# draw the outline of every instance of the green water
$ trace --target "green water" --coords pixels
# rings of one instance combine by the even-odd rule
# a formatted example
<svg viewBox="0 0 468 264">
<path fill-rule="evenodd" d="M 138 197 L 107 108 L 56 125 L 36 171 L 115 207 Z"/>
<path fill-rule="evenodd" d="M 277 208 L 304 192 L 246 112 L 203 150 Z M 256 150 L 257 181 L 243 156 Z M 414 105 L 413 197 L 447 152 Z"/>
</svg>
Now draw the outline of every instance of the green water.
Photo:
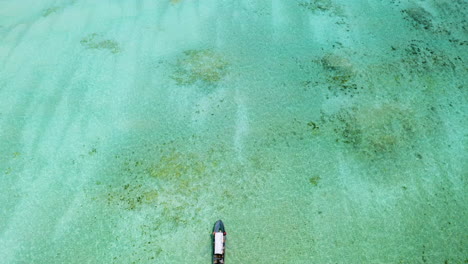
<svg viewBox="0 0 468 264">
<path fill-rule="evenodd" d="M 226 264 L 355 263 L 468 263 L 467 149 L 468 3 L 464 0 L 266 0 L 262 1 L 232 0 L 24 0 L 0 2 L 0 263 L 211 263 L 210 231 L 215 221 L 223 218 L 228 232 Z"/>
</svg>

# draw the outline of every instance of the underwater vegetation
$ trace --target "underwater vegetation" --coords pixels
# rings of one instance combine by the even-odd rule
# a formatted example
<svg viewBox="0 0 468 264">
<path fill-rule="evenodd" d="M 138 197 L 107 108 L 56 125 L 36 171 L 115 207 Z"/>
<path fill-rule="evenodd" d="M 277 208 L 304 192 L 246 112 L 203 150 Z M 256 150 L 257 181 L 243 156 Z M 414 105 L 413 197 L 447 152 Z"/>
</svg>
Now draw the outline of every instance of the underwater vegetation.
<svg viewBox="0 0 468 264">
<path fill-rule="evenodd" d="M 311 131 L 315 131 L 319 129 L 319 127 L 315 122 L 311 121 L 310 120 L 307 124 L 311 129 Z"/>
<path fill-rule="evenodd" d="M 117 204 L 122 208 L 128 210 L 135 210 L 140 209 L 144 206 L 149 205 L 155 202 L 158 197 L 158 190 L 155 188 L 150 188 L 146 187 L 142 184 L 132 184 L 128 183 L 121 186 L 111 186 L 107 195 L 107 201 L 108 205 Z M 101 184 L 100 182 L 96 184 Z"/>
<path fill-rule="evenodd" d="M 263 184 L 257 179 L 244 171 L 246 167 L 264 172 L 270 167 L 272 162 L 262 155 L 250 155 L 248 164 L 242 164 L 232 159 L 231 155 L 235 154 L 235 150 L 222 143 L 211 144 L 200 149 L 194 148 L 190 138 L 185 138 L 169 141 L 158 144 L 147 144 L 136 147 L 127 148 L 112 157 L 108 167 L 103 169 L 102 175 L 107 175 L 101 179 L 97 179 L 93 190 L 89 191 L 91 200 L 101 204 L 101 205 L 124 213 L 136 211 L 144 215 L 150 215 L 152 219 L 151 224 L 154 228 L 164 225 L 174 228 L 190 223 L 194 224 L 202 219 L 196 217 L 203 210 L 213 210 L 209 204 L 200 205 L 198 201 L 206 195 L 218 195 L 219 199 L 224 199 L 226 204 L 242 197 L 231 194 L 236 188 L 227 189 L 219 185 L 223 175 L 229 174 L 236 182 L 247 176 L 252 187 Z M 243 195 L 254 195 L 256 186 L 252 191 L 247 191 L 248 188 L 242 188 Z M 166 233 L 165 229 L 157 232 Z M 211 190 L 208 194 L 205 190 Z"/>
<path fill-rule="evenodd" d="M 328 13 L 331 15 L 342 17 L 343 15 L 344 17 L 343 12 L 340 7 L 336 5 L 330 0 L 300 0 L 302 1 L 298 1 L 298 5 L 305 10 L 309 11 L 313 13 Z"/>
<path fill-rule="evenodd" d="M 164 145 L 146 149 L 146 154 L 142 156 L 136 156 L 134 151 L 128 153 L 124 153 L 114 156 L 118 166 L 109 169 L 111 174 L 120 175 L 118 180 L 108 184 L 100 181 L 96 184 L 99 189 L 104 188 L 107 204 L 111 206 L 127 210 L 152 210 L 158 208 L 165 211 L 166 216 L 179 219 L 174 224 L 186 222 L 182 215 L 197 199 L 195 196 L 197 187 L 195 183 L 201 180 L 204 172 L 209 161 L 202 162 L 200 155 L 192 152 L 186 152 L 180 151 L 175 148 L 168 146 L 167 150 Z M 171 206 L 171 203 L 180 204 L 172 209 L 166 206 Z M 175 202 L 168 203 L 169 200 L 175 200 Z M 184 203 L 182 208 L 180 203 Z"/>
<path fill-rule="evenodd" d="M 85 190 L 87 199 L 106 214 L 118 220 L 138 219 L 132 226 L 136 239 L 132 239 L 126 250 L 116 256 L 116 263 L 129 263 L 127 259 L 136 259 L 135 263 L 142 263 L 141 258 L 162 258 L 161 237 L 177 232 L 179 228 L 199 228 L 214 211 L 222 213 L 227 205 L 248 200 L 255 195 L 259 187 L 265 185 L 265 179 L 254 172 L 261 171 L 263 175 L 268 167 L 274 162 L 260 154 L 248 156 L 249 164 L 241 163 L 232 157 L 236 150 L 221 142 L 214 144 L 200 143 L 201 137 L 194 135 L 156 143 L 139 142 L 132 145 L 123 146 L 107 159 L 100 172 L 101 178 L 95 179 L 95 184 Z M 241 187 L 238 182 L 249 182 Z"/>
<path fill-rule="evenodd" d="M 321 179 L 321 177 L 317 176 L 313 176 L 315 177 L 311 177 L 309 180 L 309 181 L 313 186 L 317 186 L 319 182 Z"/>
<path fill-rule="evenodd" d="M 332 71 L 334 71 L 341 74 L 347 75 L 351 75 L 354 71 L 351 62 L 346 58 L 333 54 L 327 54 L 322 57 L 321 62 L 322 66 L 327 70 Z"/>
<path fill-rule="evenodd" d="M 217 158 L 210 154 L 211 150 L 201 153 L 182 147 L 182 141 L 147 145 L 138 145 L 125 148 L 110 158 L 108 167 L 104 167 L 102 172 L 103 178 L 96 179 L 96 183 L 93 187 L 86 191 L 88 199 L 104 212 L 111 212 L 112 217 L 127 219 L 138 215 L 139 221 L 133 224 L 132 229 L 136 237 L 124 252 L 115 256 L 117 263 L 126 263 L 130 259 L 135 259 L 135 263 L 142 263 L 142 259 L 153 259 L 158 257 L 162 252 L 160 241 L 161 236 L 175 231 L 180 227 L 199 224 L 204 219 L 199 216 L 203 210 L 209 210 L 206 204 L 200 205 L 198 201 L 205 192 L 200 191 L 210 187 L 210 175 L 219 175 L 219 173 L 202 173 L 206 170 L 216 168 Z"/>
<path fill-rule="evenodd" d="M 311 11 L 327 11 L 331 10 L 333 6 L 331 0 L 312 0 L 308 1 L 302 1 L 297 4 L 302 7 Z"/>
<path fill-rule="evenodd" d="M 457 35 L 465 40 L 467 39 L 462 37 L 468 35 L 468 21 L 466 13 L 466 9 L 467 3 L 463 0 L 454 0 L 450 1 L 437 1 L 434 3 L 436 11 L 439 16 L 446 17 L 450 17 L 450 19 L 445 19 L 441 21 L 438 21 L 438 26 L 442 28 L 442 31 L 452 38 Z"/>
<path fill-rule="evenodd" d="M 441 51 L 437 50 L 426 43 L 422 41 L 418 40 L 413 40 L 408 43 L 404 48 L 404 55 L 402 59 L 403 64 L 406 64 L 408 72 L 427 74 L 428 71 L 455 70 L 455 66 L 453 61 L 446 55 Z M 456 58 L 455 60 L 459 59 L 460 58 Z"/>
<path fill-rule="evenodd" d="M 107 50 L 114 54 L 121 52 L 121 49 L 119 43 L 113 40 L 105 39 L 103 39 L 101 35 L 96 33 L 94 33 L 85 37 L 80 41 L 81 45 L 88 49 Z"/>
<path fill-rule="evenodd" d="M 202 176 L 206 169 L 206 164 L 203 163 L 195 154 L 191 153 L 187 154 L 172 150 L 161 157 L 159 162 L 148 167 L 147 172 L 150 176 L 159 179 L 178 179 L 185 175 L 194 175 L 198 177 Z M 188 165 L 186 161 L 191 161 Z"/>
<path fill-rule="evenodd" d="M 212 50 L 205 49 L 203 50 L 188 50 L 183 52 L 183 56 L 179 59 L 177 61 L 175 65 L 175 69 L 171 77 L 179 85 L 184 85 L 201 84 L 216 85 L 227 73 L 228 62 L 219 54 Z"/>
<path fill-rule="evenodd" d="M 195 216 L 200 210 L 198 203 L 199 197 L 204 193 L 200 190 L 208 188 L 212 183 L 212 177 L 217 177 L 221 174 L 225 173 L 229 170 L 222 171 L 221 166 L 226 159 L 226 149 L 221 145 L 214 146 L 201 152 L 188 149 L 183 140 L 167 142 L 160 144 L 140 147 L 140 148 L 122 152 L 114 157 L 114 164 L 105 170 L 103 174 L 113 176 L 96 182 L 96 187 L 92 200 L 101 202 L 112 208 L 125 211 L 133 211 L 137 210 L 145 214 L 150 214 L 154 216 L 153 226 L 165 225 L 170 224 L 172 228 L 195 221 Z"/>
<path fill-rule="evenodd" d="M 13 168 L 17 167 L 21 159 L 21 153 L 16 151 L 17 152 L 13 152 L 12 154 L 5 157 L 0 157 L 0 174 L 2 170 L 5 175 L 8 175 L 14 172 L 14 170 Z"/>
<path fill-rule="evenodd" d="M 11 171 L 13 171 L 11 167 L 10 167 L 6 168 L 6 170 L 4 172 L 5 175 L 7 175 L 11 173 L 13 172 Z"/>
<path fill-rule="evenodd" d="M 387 103 L 376 106 L 363 106 L 347 109 L 343 109 L 331 116 L 323 117 L 323 121 L 333 125 L 333 131 L 336 137 L 336 142 L 341 142 L 363 156 L 372 159 L 377 158 L 388 157 L 400 150 L 411 148 L 416 142 L 416 134 L 418 129 L 418 125 L 412 113 L 412 109 L 399 105 L 390 103 Z"/>
<path fill-rule="evenodd" d="M 44 10 L 42 16 L 44 17 L 48 17 L 48 16 L 57 12 L 61 10 L 63 8 L 59 7 L 55 6 L 56 7 L 51 7 Z"/>
<path fill-rule="evenodd" d="M 466 1 L 451 0 L 453 1 L 433 1 L 430 11 L 420 6 L 408 8 L 401 10 L 404 19 L 416 30 L 423 30 L 429 33 L 452 38 L 457 36 L 462 37 L 468 33 L 468 25 L 466 17 Z M 448 19 L 439 19 L 442 18 L 450 18 Z"/>
<path fill-rule="evenodd" d="M 353 66 L 350 60 L 344 57 L 339 56 L 334 54 L 326 54 L 320 59 L 320 63 L 327 73 L 328 84 L 332 84 L 328 86 L 329 90 L 335 91 L 337 89 L 345 94 L 351 93 L 351 91 L 355 93 L 358 88 L 357 84 L 353 80 L 356 75 L 356 71 Z"/>
<path fill-rule="evenodd" d="M 429 30 L 433 28 L 433 17 L 431 13 L 430 13 L 422 7 L 413 7 L 415 8 L 410 8 L 402 10 L 401 12 L 405 15 L 405 19 L 411 22 L 413 26 L 414 27 L 418 29 L 424 29 Z"/>
</svg>

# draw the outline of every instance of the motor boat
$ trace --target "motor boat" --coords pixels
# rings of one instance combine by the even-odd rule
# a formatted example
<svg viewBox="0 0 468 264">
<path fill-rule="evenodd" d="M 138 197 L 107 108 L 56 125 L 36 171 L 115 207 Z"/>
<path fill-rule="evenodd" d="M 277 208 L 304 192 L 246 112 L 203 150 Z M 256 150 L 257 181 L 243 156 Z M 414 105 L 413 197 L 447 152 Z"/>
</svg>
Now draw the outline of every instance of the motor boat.
<svg viewBox="0 0 468 264">
<path fill-rule="evenodd" d="M 227 234 L 225 230 L 224 223 L 220 220 L 218 220 L 215 224 L 213 230 L 212 237 L 213 235 L 213 264 L 224 264 L 225 262 L 225 248 L 226 236 Z"/>
</svg>

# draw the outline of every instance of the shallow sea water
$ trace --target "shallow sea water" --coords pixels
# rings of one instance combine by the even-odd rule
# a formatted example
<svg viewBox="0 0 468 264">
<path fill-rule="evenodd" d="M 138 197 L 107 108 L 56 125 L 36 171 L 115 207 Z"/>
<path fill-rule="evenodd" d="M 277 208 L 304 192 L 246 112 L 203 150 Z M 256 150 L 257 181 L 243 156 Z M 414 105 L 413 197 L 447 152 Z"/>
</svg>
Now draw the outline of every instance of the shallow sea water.
<svg viewBox="0 0 468 264">
<path fill-rule="evenodd" d="M 226 264 L 260 263 L 468 263 L 467 113 L 468 3 L 464 0 L 351 0 L 268 0 L 263 1 L 203 0 L 22 0 L 14 1 L 0 0 L 0 260 L 4 263 L 211 263 L 211 227 L 218 218 L 224 220 L 228 233 Z"/>
</svg>

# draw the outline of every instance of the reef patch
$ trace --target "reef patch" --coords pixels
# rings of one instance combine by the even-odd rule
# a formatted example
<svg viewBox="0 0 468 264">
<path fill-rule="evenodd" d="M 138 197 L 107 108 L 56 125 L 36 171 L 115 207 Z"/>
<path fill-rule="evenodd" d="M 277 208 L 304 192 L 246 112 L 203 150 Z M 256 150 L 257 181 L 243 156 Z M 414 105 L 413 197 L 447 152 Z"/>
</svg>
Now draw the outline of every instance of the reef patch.
<svg viewBox="0 0 468 264">
<path fill-rule="evenodd" d="M 175 64 L 174 70 L 171 77 L 180 86 L 199 84 L 200 85 L 215 85 L 225 77 L 227 73 L 228 63 L 224 57 L 216 51 L 209 49 L 204 49 L 200 50 L 190 50 L 184 51 L 182 55 Z"/>
</svg>

